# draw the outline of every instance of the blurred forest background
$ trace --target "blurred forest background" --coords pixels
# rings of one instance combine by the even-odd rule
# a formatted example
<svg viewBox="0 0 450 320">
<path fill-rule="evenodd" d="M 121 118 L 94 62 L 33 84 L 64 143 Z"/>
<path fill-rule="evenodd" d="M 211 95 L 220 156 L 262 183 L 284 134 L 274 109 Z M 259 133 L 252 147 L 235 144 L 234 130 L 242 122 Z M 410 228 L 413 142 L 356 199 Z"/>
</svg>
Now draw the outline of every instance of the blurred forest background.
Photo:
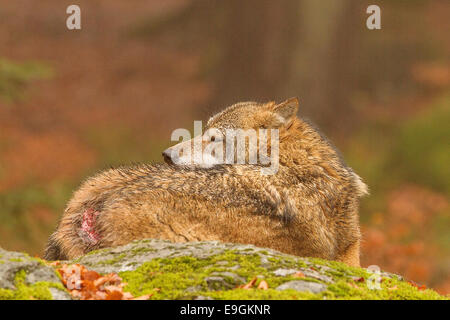
<svg viewBox="0 0 450 320">
<path fill-rule="evenodd" d="M 40 255 L 47 238 L 54 228 L 72 191 L 84 178 L 107 166 L 133 162 L 161 162 L 161 151 L 170 144 L 170 134 L 176 127 L 192 128 L 194 119 L 203 119 L 230 104 L 244 100 L 280 100 L 298 95 L 301 102 L 300 114 L 311 119 L 334 141 L 348 162 L 370 187 L 371 195 L 363 200 L 361 214 L 364 236 L 362 260 L 364 266 L 374 264 L 445 293 L 450 293 L 450 143 L 450 0 L 340 1 L 188 0 L 77 0 L 82 16 L 82 31 L 69 31 L 66 27 L 66 8 L 75 1 L 55 0 L 0 0 L 0 247 Z M 366 29 L 366 8 L 374 2 L 381 7 L 382 30 Z"/>
</svg>

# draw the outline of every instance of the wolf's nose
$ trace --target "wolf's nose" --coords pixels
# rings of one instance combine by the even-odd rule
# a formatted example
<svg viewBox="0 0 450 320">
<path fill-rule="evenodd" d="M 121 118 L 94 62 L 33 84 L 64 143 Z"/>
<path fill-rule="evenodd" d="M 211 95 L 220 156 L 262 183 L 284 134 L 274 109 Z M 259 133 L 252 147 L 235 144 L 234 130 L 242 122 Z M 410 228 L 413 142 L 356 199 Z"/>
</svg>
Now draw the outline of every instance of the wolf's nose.
<svg viewBox="0 0 450 320">
<path fill-rule="evenodd" d="M 165 162 L 169 164 L 173 163 L 171 157 L 171 150 L 167 149 L 166 150 L 162 152 L 163 157 Z"/>
</svg>

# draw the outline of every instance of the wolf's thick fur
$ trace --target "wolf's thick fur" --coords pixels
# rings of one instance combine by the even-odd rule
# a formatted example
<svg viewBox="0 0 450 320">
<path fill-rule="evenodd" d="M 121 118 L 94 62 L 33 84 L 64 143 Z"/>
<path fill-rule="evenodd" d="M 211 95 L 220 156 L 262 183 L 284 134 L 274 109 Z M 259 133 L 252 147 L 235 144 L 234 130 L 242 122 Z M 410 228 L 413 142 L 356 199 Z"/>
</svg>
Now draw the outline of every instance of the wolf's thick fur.
<svg viewBox="0 0 450 320">
<path fill-rule="evenodd" d="M 49 260 L 74 258 L 94 249 L 122 245 L 136 239 L 157 238 L 180 242 L 208 240 L 251 244 L 301 256 L 310 256 L 342 261 L 355 266 L 359 266 L 359 247 L 360 235 L 358 209 L 360 197 L 367 192 L 367 187 L 353 171 L 343 163 L 337 152 L 323 136 L 308 123 L 296 117 L 298 103 L 296 99 L 291 99 L 279 104 L 271 103 L 261 104 L 253 102 L 241 103 L 231 106 L 209 120 L 207 127 L 224 128 L 278 128 L 280 132 L 279 157 L 279 171 L 274 175 L 261 175 L 259 165 L 217 165 L 210 168 L 203 168 L 196 166 L 175 166 L 166 164 L 142 165 L 107 170 L 85 181 L 68 204 L 56 232 L 50 238 L 44 257 Z"/>
</svg>

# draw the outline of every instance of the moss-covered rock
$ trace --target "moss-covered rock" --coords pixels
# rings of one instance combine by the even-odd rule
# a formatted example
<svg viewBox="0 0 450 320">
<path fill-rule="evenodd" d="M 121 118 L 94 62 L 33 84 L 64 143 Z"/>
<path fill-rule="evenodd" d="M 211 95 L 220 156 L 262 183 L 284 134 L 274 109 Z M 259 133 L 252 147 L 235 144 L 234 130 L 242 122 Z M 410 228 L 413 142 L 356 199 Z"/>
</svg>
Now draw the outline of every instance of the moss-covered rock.
<svg viewBox="0 0 450 320">
<path fill-rule="evenodd" d="M 273 250 L 260 248 L 248 245 L 220 243 L 216 241 L 184 243 L 172 243 L 167 241 L 150 239 L 133 242 L 125 246 L 95 251 L 68 263 L 78 263 L 103 274 L 113 272 L 118 273 L 127 284 L 124 289 L 136 296 L 152 294 L 151 299 L 449 299 L 429 289 L 421 290 L 398 276 L 386 272 L 374 273 L 362 268 L 355 268 L 336 262 L 310 258 L 302 258 L 284 254 Z M 0 279 L 2 283 L 3 265 L 15 265 L 14 271 L 8 271 L 7 289 L 0 289 L 0 298 L 64 298 L 46 294 L 28 294 L 28 288 L 45 283 L 48 291 L 58 285 L 58 279 L 51 267 L 44 265 L 37 260 L 18 253 L 1 252 L 4 264 L 0 265 Z M 38 277 L 37 268 L 26 268 L 24 264 L 33 262 L 41 267 L 42 277 Z M 257 289 L 262 280 L 268 284 L 268 289 Z M 248 290 L 241 287 L 251 281 L 253 285 Z M 9 259 L 23 259 L 19 262 Z"/>
<path fill-rule="evenodd" d="M 46 265 L 42 260 L 28 256 L 29 255 L 16 252 L 9 252 L 0 248 L 0 255 L 2 263 L 0 265 L 0 300 L 22 299 L 62 299 L 66 300 L 71 298 L 63 286 L 55 271 L 52 267 Z"/>
</svg>

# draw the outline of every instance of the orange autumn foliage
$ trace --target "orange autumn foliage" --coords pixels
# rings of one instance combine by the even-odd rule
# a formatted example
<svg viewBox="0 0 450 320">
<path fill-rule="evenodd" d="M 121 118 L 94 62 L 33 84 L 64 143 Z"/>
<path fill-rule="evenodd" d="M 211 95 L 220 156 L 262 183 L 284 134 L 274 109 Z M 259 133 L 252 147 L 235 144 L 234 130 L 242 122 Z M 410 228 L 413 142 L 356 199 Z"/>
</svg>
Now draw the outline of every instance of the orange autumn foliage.
<svg viewBox="0 0 450 320">
<path fill-rule="evenodd" d="M 140 297 L 134 298 L 132 294 L 128 292 L 124 292 L 123 287 L 127 284 L 122 282 L 122 280 L 116 273 L 111 273 L 103 276 L 92 270 L 88 270 L 85 266 L 78 264 L 69 265 L 64 264 L 57 270 L 61 276 L 62 281 L 65 286 L 73 297 L 82 300 L 146 300 L 151 297 L 152 294 L 146 295 Z"/>
</svg>

